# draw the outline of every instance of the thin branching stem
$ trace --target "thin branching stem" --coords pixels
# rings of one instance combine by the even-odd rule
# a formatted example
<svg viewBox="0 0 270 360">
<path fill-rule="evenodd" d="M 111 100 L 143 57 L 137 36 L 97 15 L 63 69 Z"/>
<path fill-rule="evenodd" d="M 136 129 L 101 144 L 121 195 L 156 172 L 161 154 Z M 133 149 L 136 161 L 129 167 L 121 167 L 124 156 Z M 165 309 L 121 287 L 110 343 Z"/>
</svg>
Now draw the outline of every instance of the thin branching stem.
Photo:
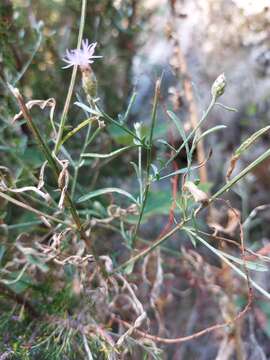
<svg viewBox="0 0 270 360">
<path fill-rule="evenodd" d="M 64 106 L 63 112 L 60 121 L 59 131 L 58 132 L 54 151 L 55 151 L 56 155 L 58 153 L 61 145 L 62 137 L 65 126 L 67 115 L 69 109 L 72 96 L 76 78 L 77 72 L 77 66 L 73 66 L 72 74 L 68 91 Z M 82 0 L 81 12 L 80 23 L 78 38 L 77 44 L 77 48 L 78 50 L 81 46 L 85 22 L 86 8 L 87 4 L 87 0 Z"/>
<path fill-rule="evenodd" d="M 120 271 L 134 264 L 139 260 L 143 258 L 151 252 L 165 241 L 171 236 L 179 230 L 183 228 L 192 218 L 185 218 L 171 230 L 151 245 L 116 268 L 113 273 Z M 265 153 L 260 156 L 255 160 L 241 172 L 231 180 L 217 192 L 211 197 L 208 203 L 208 206 L 216 199 L 240 180 L 249 172 L 264 161 L 266 158 L 270 157 L 270 148 Z M 262 291 L 256 286 L 257 290 L 258 290 L 265 295 L 266 293 Z M 197 213 L 205 207 L 200 207 Z M 267 297 L 270 297 L 268 294 Z"/>
<path fill-rule="evenodd" d="M 116 126 L 121 129 L 128 134 L 132 136 L 132 138 L 137 140 L 138 141 L 145 147 L 145 146 L 142 140 L 132 131 L 127 127 L 123 125 L 119 122 L 110 117 L 110 116 L 103 111 L 99 109 L 98 110 L 97 114 L 96 112 L 94 113 L 100 116 L 106 120 L 110 123 Z"/>
<path fill-rule="evenodd" d="M 140 252 L 140 253 L 134 256 L 122 264 L 117 267 L 112 273 L 116 273 L 124 269 L 134 265 L 137 261 L 143 258 L 148 255 L 148 254 L 154 250 L 180 229 L 191 219 L 189 218 L 184 220 L 178 224 L 171 230 L 166 234 L 157 240 L 152 244 L 148 247 Z"/>
<path fill-rule="evenodd" d="M 215 104 L 215 99 L 216 98 L 212 97 L 211 101 L 207 109 L 204 113 L 202 117 L 195 128 L 193 129 L 187 137 L 185 141 L 183 141 L 183 142 L 173 155 L 165 164 L 165 165 L 160 168 L 159 171 L 160 172 L 166 168 L 167 168 L 168 165 L 172 163 L 177 156 L 178 156 L 181 151 L 186 145 L 193 135 L 195 135 L 197 131 L 206 119 L 213 108 Z M 195 144 L 196 142 L 196 138 L 194 142 Z"/>
<path fill-rule="evenodd" d="M 161 79 L 156 82 L 155 90 L 153 108 L 152 107 L 151 125 L 149 139 L 149 141 L 147 151 L 147 155 L 146 176 L 146 182 L 144 191 L 142 205 L 141 203 L 139 218 L 135 228 L 134 233 L 132 237 L 132 242 L 133 244 L 136 239 L 137 233 L 138 233 L 143 215 L 149 192 L 151 183 L 150 177 L 150 173 L 152 158 L 153 137 L 157 114 L 157 108 L 160 91 Z"/>
</svg>

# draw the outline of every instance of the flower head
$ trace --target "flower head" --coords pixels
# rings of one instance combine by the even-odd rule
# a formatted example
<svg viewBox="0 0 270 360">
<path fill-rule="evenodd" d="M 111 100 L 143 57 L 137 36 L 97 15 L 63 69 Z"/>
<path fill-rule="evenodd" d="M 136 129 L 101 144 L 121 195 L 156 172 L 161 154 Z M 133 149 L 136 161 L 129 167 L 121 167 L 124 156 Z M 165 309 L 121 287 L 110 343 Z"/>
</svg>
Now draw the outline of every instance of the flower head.
<svg viewBox="0 0 270 360">
<path fill-rule="evenodd" d="M 80 66 L 81 70 L 85 70 L 89 69 L 89 64 L 93 63 L 93 59 L 97 58 L 101 58 L 103 56 L 94 56 L 95 49 L 97 44 L 96 42 L 94 43 L 89 44 L 89 43 L 88 39 L 86 39 L 82 41 L 82 47 L 79 49 L 66 50 L 66 57 L 62 59 L 68 64 L 64 68 L 72 67 L 73 66 Z"/>
</svg>

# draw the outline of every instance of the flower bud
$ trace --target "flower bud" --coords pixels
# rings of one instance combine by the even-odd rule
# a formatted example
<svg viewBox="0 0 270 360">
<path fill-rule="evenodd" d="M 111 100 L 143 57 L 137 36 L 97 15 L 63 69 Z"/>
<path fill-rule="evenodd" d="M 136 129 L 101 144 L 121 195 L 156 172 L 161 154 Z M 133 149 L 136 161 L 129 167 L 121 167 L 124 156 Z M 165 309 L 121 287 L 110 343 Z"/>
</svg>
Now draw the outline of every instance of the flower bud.
<svg viewBox="0 0 270 360">
<path fill-rule="evenodd" d="M 140 138 L 142 137 L 142 124 L 140 122 L 136 122 L 135 124 L 134 122 L 134 127 L 137 137 Z"/>
<path fill-rule="evenodd" d="M 88 69 L 84 69 L 82 72 L 82 86 L 85 92 L 86 96 L 93 100 L 94 99 L 96 98 L 97 94 L 97 80 L 94 73 L 90 67 Z"/>
<path fill-rule="evenodd" d="M 221 96 L 224 93 L 226 85 L 226 79 L 224 73 L 222 73 L 222 74 L 218 76 L 216 80 L 214 82 L 211 89 L 211 93 L 213 97 L 215 100 Z"/>
<path fill-rule="evenodd" d="M 142 124 L 140 122 L 136 122 L 135 124 L 134 122 L 134 127 L 136 135 L 139 139 L 142 139 Z M 136 138 L 134 139 L 133 140 L 134 144 L 139 145 L 140 145 L 140 143 Z"/>
</svg>

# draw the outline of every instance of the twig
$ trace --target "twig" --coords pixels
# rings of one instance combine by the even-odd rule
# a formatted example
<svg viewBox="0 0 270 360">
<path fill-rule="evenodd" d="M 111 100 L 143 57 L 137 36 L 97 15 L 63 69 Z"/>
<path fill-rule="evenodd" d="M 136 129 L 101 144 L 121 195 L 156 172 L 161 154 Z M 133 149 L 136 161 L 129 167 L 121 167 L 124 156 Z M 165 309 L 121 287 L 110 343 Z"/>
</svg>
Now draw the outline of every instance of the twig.
<svg viewBox="0 0 270 360">
<path fill-rule="evenodd" d="M 250 308 L 251 304 L 250 300 L 243 310 L 231 321 L 226 322 L 221 324 L 217 324 L 206 328 L 190 335 L 188 336 L 180 337 L 172 339 L 169 338 L 165 338 L 149 334 L 143 331 L 137 329 L 133 329 L 134 333 L 136 333 L 144 338 L 158 342 L 166 344 L 173 344 L 180 343 L 196 339 L 197 338 L 207 334 L 215 330 L 224 328 L 229 326 L 243 317 Z M 112 315 L 112 319 L 128 328 L 132 328 L 132 325 L 125 321 L 118 318 L 114 315 Z"/>
</svg>

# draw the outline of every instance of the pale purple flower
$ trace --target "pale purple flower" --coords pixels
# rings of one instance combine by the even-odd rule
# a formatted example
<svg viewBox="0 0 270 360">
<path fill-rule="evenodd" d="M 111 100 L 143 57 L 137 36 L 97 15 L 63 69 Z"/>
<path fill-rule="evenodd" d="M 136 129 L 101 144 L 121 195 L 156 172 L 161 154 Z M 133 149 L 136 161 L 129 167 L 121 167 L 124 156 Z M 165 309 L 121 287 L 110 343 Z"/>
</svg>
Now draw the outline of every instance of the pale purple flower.
<svg viewBox="0 0 270 360">
<path fill-rule="evenodd" d="M 103 56 L 94 56 L 95 49 L 97 44 L 96 42 L 94 43 L 89 44 L 89 43 L 88 39 L 86 39 L 82 41 L 82 47 L 79 49 L 66 50 L 66 57 L 62 59 L 68 64 L 68 65 L 62 68 L 68 68 L 76 65 L 80 66 L 81 70 L 84 70 L 89 68 L 89 64 L 93 64 L 93 59 L 97 58 L 101 58 Z"/>
</svg>

